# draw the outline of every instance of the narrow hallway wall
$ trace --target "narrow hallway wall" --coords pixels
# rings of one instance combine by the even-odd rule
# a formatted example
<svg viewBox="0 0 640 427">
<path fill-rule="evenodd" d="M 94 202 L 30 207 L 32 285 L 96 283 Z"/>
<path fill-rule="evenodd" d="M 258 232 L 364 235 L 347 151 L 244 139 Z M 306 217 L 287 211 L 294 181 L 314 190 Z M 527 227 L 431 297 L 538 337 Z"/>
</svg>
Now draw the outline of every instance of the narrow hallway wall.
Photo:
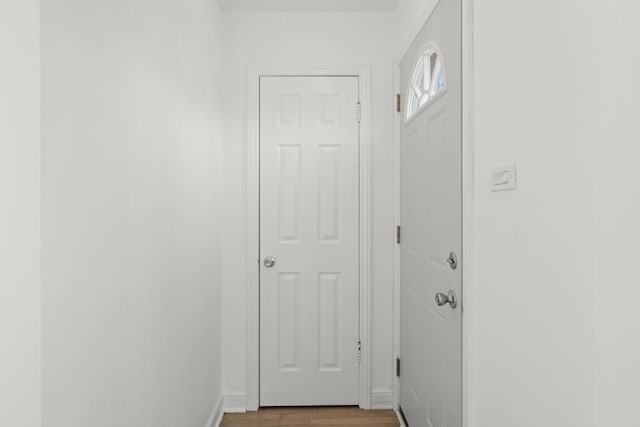
<svg viewBox="0 0 640 427">
<path fill-rule="evenodd" d="M 43 206 L 43 396 L 44 426 L 49 427 L 203 427 L 219 399 L 221 382 L 219 237 L 221 177 L 220 20 L 217 2 L 206 0 L 114 0 L 42 0 L 42 142 Z"/>
<path fill-rule="evenodd" d="M 23 427 L 37 427 L 41 425 L 41 315 L 40 282 L 40 99 L 39 2 L 35 0 L 1 0 L 0 5 L 0 335 L 0 426 Z"/>
</svg>

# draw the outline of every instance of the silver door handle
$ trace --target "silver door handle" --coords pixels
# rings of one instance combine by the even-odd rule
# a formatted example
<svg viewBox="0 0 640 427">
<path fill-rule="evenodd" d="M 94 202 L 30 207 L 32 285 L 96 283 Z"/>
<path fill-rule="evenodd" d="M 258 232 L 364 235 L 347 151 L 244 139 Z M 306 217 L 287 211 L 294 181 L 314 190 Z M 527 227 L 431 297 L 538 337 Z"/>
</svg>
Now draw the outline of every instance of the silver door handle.
<svg viewBox="0 0 640 427">
<path fill-rule="evenodd" d="M 449 304 L 453 310 L 457 307 L 457 297 L 454 291 L 452 290 L 451 290 L 446 294 L 438 292 L 435 296 L 435 300 L 437 305 L 439 306 L 443 306 L 447 304 Z"/>
<path fill-rule="evenodd" d="M 269 256 L 264 259 L 264 263 L 265 267 L 270 268 L 272 268 L 276 263 L 275 257 Z"/>
</svg>

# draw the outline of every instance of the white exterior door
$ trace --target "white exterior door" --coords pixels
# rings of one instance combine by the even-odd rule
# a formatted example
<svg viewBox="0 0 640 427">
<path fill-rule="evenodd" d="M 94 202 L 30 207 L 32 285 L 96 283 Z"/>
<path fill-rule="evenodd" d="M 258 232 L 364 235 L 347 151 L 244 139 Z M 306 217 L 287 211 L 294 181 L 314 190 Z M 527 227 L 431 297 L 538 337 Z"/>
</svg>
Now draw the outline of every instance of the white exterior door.
<svg viewBox="0 0 640 427">
<path fill-rule="evenodd" d="M 460 257 L 462 246 L 462 165 L 461 16 L 461 0 L 441 0 L 401 63 L 401 76 L 404 87 L 401 135 L 401 302 L 401 331 L 400 408 L 410 427 L 462 427 L 462 281 Z"/>
<path fill-rule="evenodd" d="M 325 405 L 352 405 L 358 403 L 359 376 L 357 347 L 359 331 L 359 225 L 358 163 L 359 129 L 357 113 L 358 77 L 261 77 L 260 82 L 260 382 L 260 406 Z"/>
</svg>

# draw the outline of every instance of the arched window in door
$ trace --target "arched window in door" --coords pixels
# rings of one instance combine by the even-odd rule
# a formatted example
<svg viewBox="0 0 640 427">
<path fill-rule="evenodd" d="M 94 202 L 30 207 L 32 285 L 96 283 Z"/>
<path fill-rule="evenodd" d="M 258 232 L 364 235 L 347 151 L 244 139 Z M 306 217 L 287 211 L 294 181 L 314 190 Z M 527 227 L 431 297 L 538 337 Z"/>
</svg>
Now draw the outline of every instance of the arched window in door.
<svg viewBox="0 0 640 427">
<path fill-rule="evenodd" d="M 429 104 L 435 101 L 440 95 L 446 91 L 446 76 L 444 62 L 439 50 L 435 43 L 428 43 L 417 61 L 407 92 L 407 97 L 406 120 L 410 119 Z"/>
</svg>

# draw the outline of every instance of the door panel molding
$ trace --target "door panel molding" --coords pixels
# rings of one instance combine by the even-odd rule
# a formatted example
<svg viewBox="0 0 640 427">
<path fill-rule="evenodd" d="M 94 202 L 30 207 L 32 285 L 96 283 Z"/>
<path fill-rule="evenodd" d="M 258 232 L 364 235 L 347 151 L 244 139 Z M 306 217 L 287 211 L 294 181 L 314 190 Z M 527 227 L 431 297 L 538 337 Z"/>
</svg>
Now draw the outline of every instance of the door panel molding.
<svg viewBox="0 0 640 427">
<path fill-rule="evenodd" d="M 260 128 L 259 113 L 260 77 L 293 76 L 351 76 L 359 78 L 359 95 L 361 106 L 361 117 L 359 135 L 359 259 L 359 286 L 361 359 L 359 378 L 359 404 L 362 409 L 371 409 L 371 282 L 370 278 L 371 264 L 371 189 L 371 65 L 293 64 L 250 64 L 247 69 L 247 97 L 246 181 L 247 197 L 246 251 L 247 355 L 247 411 L 256 411 L 259 407 L 259 397 L 260 359 L 259 344 L 260 340 L 259 317 L 260 300 L 259 295 L 259 237 L 259 206 L 260 184 L 259 163 L 260 157 L 259 142 Z"/>
</svg>

